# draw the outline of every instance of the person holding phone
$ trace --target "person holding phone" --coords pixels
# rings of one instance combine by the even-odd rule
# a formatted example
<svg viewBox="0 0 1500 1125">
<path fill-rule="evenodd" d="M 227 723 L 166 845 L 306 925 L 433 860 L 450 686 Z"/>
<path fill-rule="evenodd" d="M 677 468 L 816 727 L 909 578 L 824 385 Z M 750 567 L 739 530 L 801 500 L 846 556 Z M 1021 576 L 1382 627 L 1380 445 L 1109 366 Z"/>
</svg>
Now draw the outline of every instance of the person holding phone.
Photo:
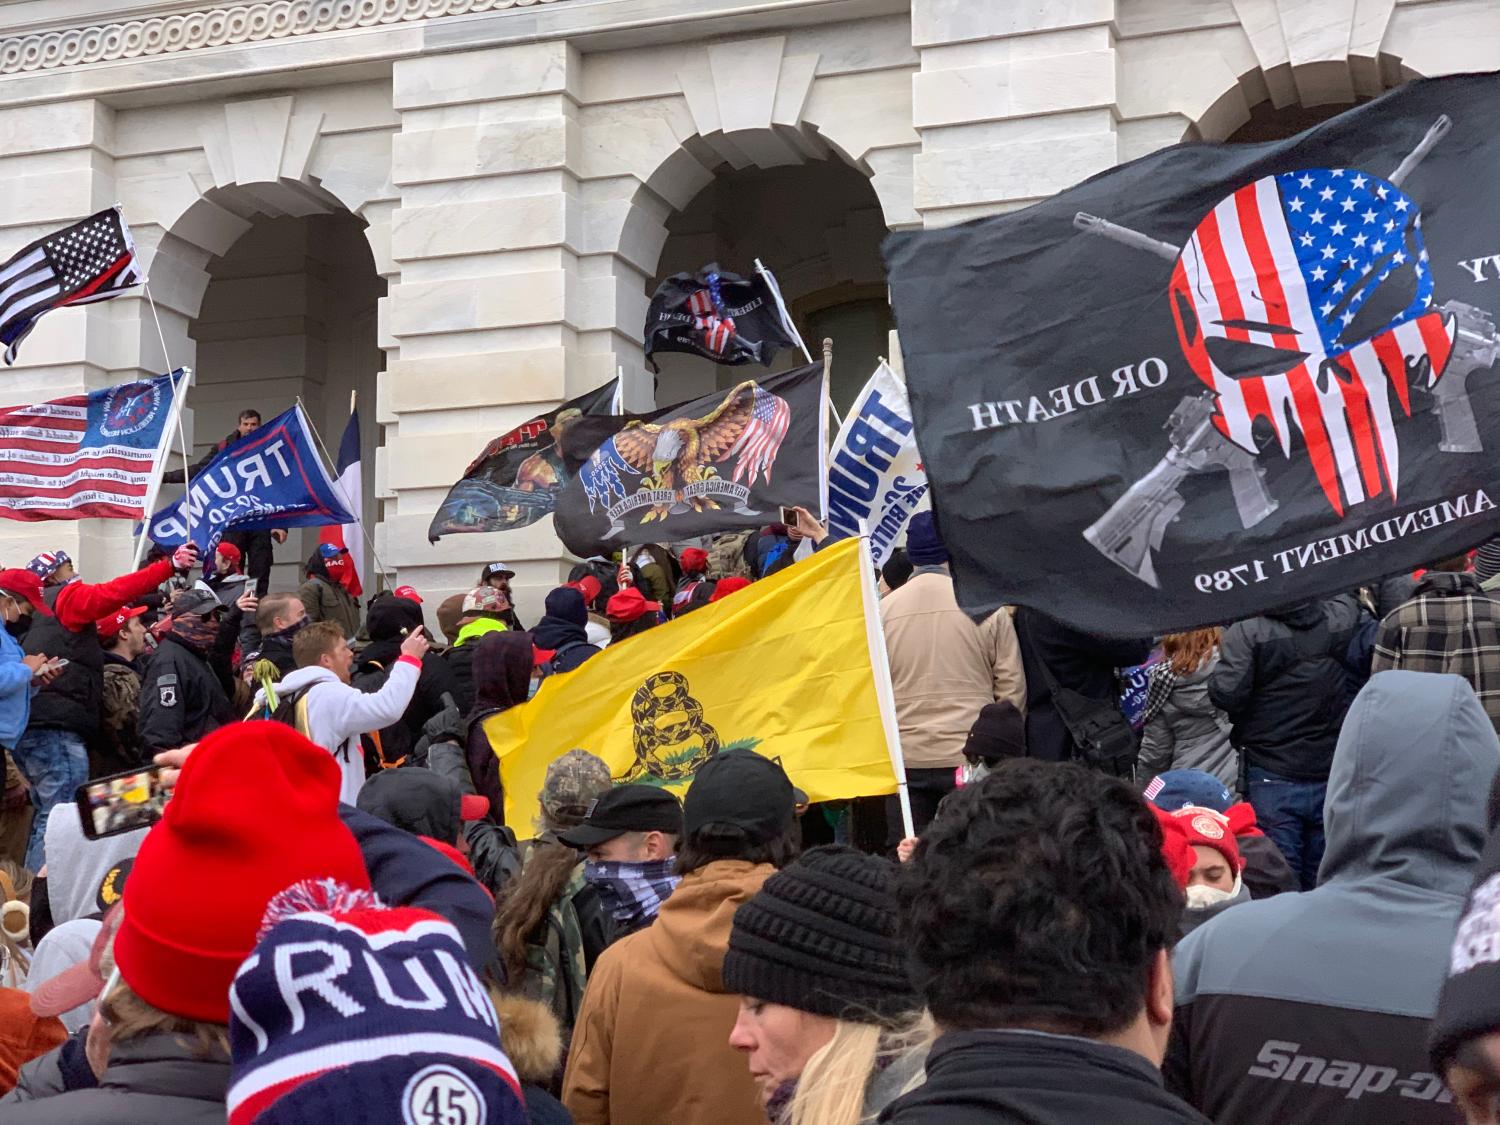
<svg viewBox="0 0 1500 1125">
<path fill-rule="evenodd" d="M 198 548 L 188 544 L 175 548 L 170 558 L 163 558 L 129 574 L 98 584 L 74 581 L 49 591 L 50 605 L 33 573 L 27 585 L 16 570 L 0 573 L 0 587 L 23 597 L 34 610 L 21 645 L 28 655 L 52 657 L 51 666 L 61 668 L 58 675 L 45 679 L 32 700 L 26 729 L 13 748 L 13 758 L 30 785 L 35 814 L 25 864 L 35 871 L 43 861 L 43 833 L 53 806 L 69 800 L 89 774 L 88 743 L 98 735 L 103 699 L 103 652 L 96 626 L 97 620 L 151 593 L 177 571 L 187 571 L 198 565 Z M 57 657 L 68 662 L 57 666 Z"/>
<path fill-rule="evenodd" d="M 6 752 L 15 747 L 26 728 L 30 713 L 32 696 L 37 686 L 56 675 L 55 671 L 48 669 L 49 657 L 44 654 L 26 655 L 8 629 L 0 629 L 0 745 Z M 31 602 L 21 594 L 11 592 L 0 585 L 0 613 L 7 627 L 32 613 Z M 0 581 L 10 576 L 13 586 L 16 576 L 29 572 L 19 571 L 0 572 Z M 11 816 L 24 816 L 24 812 L 7 807 L 3 814 L 8 821 Z M 30 587 L 23 578 L 22 583 Z"/>
</svg>

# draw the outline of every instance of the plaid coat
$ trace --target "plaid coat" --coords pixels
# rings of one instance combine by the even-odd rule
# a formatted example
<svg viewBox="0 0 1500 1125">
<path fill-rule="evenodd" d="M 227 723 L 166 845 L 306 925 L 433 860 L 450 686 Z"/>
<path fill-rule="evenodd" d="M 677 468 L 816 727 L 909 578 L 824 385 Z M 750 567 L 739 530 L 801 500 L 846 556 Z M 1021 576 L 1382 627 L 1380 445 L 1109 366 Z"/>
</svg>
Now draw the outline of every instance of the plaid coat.
<svg viewBox="0 0 1500 1125">
<path fill-rule="evenodd" d="M 1411 599 L 1386 616 L 1379 627 L 1372 663 L 1372 673 L 1393 669 L 1454 674 L 1469 680 L 1491 721 L 1500 729 L 1500 604 L 1485 592 L 1473 573 L 1431 572 L 1422 577 Z"/>
</svg>

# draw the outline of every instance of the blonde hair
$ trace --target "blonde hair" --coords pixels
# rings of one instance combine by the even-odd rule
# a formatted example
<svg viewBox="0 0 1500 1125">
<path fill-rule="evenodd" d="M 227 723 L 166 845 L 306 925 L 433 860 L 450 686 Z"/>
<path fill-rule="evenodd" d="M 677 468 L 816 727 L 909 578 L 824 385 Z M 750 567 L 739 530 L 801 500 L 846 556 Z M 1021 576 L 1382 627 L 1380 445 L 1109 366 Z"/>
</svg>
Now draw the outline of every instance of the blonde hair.
<svg viewBox="0 0 1500 1125">
<path fill-rule="evenodd" d="M 108 1028 L 108 1040 L 111 1045 L 155 1033 L 171 1033 L 198 1058 L 228 1057 L 230 1052 L 227 1026 L 171 1014 L 158 1009 L 137 995 L 121 977 L 99 1002 L 99 1012 Z"/>
<path fill-rule="evenodd" d="M 1164 657 L 1172 672 L 1181 675 L 1189 675 L 1199 670 L 1219 645 L 1222 633 L 1220 628 L 1212 627 L 1164 636 L 1162 642 Z"/>
<path fill-rule="evenodd" d="M 924 1011 L 905 1024 L 891 1030 L 878 1024 L 836 1020 L 833 1038 L 810 1057 L 797 1081 L 795 1093 L 780 1125 L 859 1125 L 864 1118 L 866 1089 L 879 1061 L 897 1057 L 931 1044 L 936 1033 L 930 1016 Z M 905 1093 L 923 1082 L 923 1075 L 919 1069 L 899 1093 Z"/>
</svg>

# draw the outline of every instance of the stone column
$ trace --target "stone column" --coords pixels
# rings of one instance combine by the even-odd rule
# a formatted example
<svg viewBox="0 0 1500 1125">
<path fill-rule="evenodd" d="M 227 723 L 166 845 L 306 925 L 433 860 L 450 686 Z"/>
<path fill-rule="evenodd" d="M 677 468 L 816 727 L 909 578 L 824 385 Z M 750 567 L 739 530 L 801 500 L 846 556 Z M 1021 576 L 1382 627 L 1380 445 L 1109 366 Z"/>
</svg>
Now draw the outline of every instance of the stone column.
<svg viewBox="0 0 1500 1125">
<path fill-rule="evenodd" d="M 502 535 L 458 535 L 429 546 L 425 529 L 446 490 L 490 438 L 613 374 L 585 364 L 578 347 L 577 314 L 585 285 L 577 267 L 577 52 L 565 42 L 556 41 L 410 59 L 395 64 L 392 95 L 402 126 L 393 143 L 393 180 L 401 200 L 392 220 L 392 258 L 398 270 L 383 309 L 383 344 L 389 352 L 381 399 L 388 416 L 383 481 L 387 501 L 383 555 L 405 580 L 438 597 L 472 586 L 483 563 L 499 558 L 513 567 L 521 617 L 529 624 L 540 615 L 542 596 L 561 579 L 561 552 L 548 521 Z"/>
<path fill-rule="evenodd" d="M 1119 160 L 1115 120 L 1114 0 L 1044 0 L 1038 3 L 975 3 L 970 0 L 912 0 L 912 36 L 921 58 L 921 70 L 914 78 L 914 122 L 922 138 L 922 150 L 915 158 L 914 206 L 926 226 L 936 226 L 1022 206 L 1114 165 Z"/>
</svg>

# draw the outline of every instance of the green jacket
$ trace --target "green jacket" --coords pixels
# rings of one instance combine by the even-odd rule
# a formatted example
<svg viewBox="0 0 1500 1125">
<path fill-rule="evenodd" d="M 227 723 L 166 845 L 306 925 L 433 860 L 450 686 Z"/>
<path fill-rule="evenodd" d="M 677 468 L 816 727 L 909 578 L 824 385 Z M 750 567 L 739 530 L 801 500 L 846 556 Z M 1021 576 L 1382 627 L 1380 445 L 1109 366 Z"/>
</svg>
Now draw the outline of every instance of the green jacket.
<svg viewBox="0 0 1500 1125">
<path fill-rule="evenodd" d="M 310 578 L 299 588 L 298 595 L 306 610 L 310 620 L 315 622 L 329 620 L 338 622 L 347 638 L 353 639 L 359 631 L 360 621 L 360 609 L 358 601 L 343 588 L 323 578 L 314 576 Z"/>
</svg>

